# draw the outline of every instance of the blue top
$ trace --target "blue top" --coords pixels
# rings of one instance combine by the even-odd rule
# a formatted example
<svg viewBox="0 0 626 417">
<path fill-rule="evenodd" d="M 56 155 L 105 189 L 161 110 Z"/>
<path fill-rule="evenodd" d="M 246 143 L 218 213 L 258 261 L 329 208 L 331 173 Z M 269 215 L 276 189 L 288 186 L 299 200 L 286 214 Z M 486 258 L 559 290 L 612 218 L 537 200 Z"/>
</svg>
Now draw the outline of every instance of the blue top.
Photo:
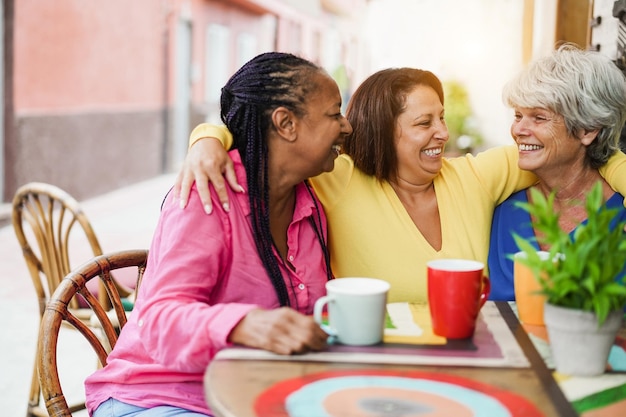
<svg viewBox="0 0 626 417">
<path fill-rule="evenodd" d="M 523 238 L 530 239 L 535 237 L 531 224 L 530 214 L 523 209 L 515 206 L 515 201 L 528 202 L 526 190 L 522 190 L 513 194 L 495 209 L 492 223 L 488 261 L 488 266 L 491 284 L 490 300 L 496 300 L 511 301 L 515 300 L 513 281 L 513 261 L 507 257 L 519 251 L 513 237 L 514 232 Z M 626 209 L 623 205 L 624 198 L 616 192 L 607 202 L 607 207 L 618 209 L 618 213 L 613 222 L 612 227 L 619 221 L 626 221 Z M 538 251 L 539 247 L 536 241 L 531 242 Z"/>
</svg>

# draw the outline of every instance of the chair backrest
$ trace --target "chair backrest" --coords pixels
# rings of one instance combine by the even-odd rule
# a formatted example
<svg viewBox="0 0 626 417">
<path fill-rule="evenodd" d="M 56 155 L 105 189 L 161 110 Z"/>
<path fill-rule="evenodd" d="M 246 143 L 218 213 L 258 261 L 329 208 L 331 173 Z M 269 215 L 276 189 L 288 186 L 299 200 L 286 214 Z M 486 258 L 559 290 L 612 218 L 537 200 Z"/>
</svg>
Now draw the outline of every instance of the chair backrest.
<svg viewBox="0 0 626 417">
<path fill-rule="evenodd" d="M 80 248 L 81 254 L 80 262 L 103 253 L 100 244 L 90 223 L 78 202 L 65 191 L 53 185 L 39 182 L 33 182 L 22 186 L 17 190 L 13 200 L 12 223 L 38 297 L 40 313 L 41 315 L 52 293 L 65 275 L 69 273 L 73 266 L 70 261 L 71 253 L 76 254 L 76 248 Z M 77 300 L 72 300 L 72 308 L 79 308 Z M 104 295 L 101 301 L 106 302 Z"/>
<path fill-rule="evenodd" d="M 57 346 L 60 328 L 64 324 L 69 324 L 81 333 L 87 340 L 96 354 L 101 366 L 106 366 L 108 353 L 115 346 L 119 332 L 128 320 L 120 296 L 111 274 L 112 271 L 127 268 L 136 268 L 137 286 L 141 280 L 146 266 L 148 250 L 126 250 L 106 254 L 95 257 L 66 275 L 56 289 L 46 307 L 42 319 L 39 336 L 38 351 L 38 368 L 42 394 L 49 417 L 71 416 L 76 409 L 69 408 L 60 383 L 57 359 Z M 85 323 L 69 306 L 71 302 L 77 295 L 83 298 L 93 312 L 91 325 Z M 112 307 L 110 311 L 105 310 L 87 285 L 93 279 L 98 279 L 102 282 Z"/>
</svg>

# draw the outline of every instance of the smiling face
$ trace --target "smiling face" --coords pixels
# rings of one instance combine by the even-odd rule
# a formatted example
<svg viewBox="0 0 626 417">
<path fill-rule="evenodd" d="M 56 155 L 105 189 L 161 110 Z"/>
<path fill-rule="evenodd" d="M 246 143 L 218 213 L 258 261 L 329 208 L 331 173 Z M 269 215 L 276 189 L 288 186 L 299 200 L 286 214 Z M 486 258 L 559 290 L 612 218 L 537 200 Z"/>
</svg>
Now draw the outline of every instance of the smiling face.
<svg viewBox="0 0 626 417">
<path fill-rule="evenodd" d="M 595 137 L 592 132 L 582 134 L 580 139 L 571 135 L 567 130 L 562 116 L 546 109 L 538 108 L 514 108 L 515 116 L 511 126 L 511 134 L 518 146 L 519 156 L 519 168 L 531 171 L 540 177 L 550 175 L 561 174 L 564 169 L 574 168 L 579 169 L 583 166 L 587 144 L 591 143 Z"/>
<path fill-rule="evenodd" d="M 297 141 L 298 149 L 297 153 L 301 156 L 309 170 L 308 176 L 314 176 L 324 172 L 333 171 L 335 158 L 339 155 L 339 148 L 343 143 L 346 135 L 352 133 L 352 128 L 350 124 L 341 112 L 341 96 L 335 81 L 327 75 L 319 73 L 316 77 L 316 92 L 310 95 L 304 107 L 307 114 L 298 119 Z"/>
<path fill-rule="evenodd" d="M 431 182 L 441 169 L 444 147 L 449 138 L 448 130 L 444 118 L 444 108 L 436 92 L 430 86 L 418 85 L 406 97 L 405 109 L 397 118 L 395 130 L 395 143 L 398 161 L 398 177 L 411 183 L 416 184 Z"/>
<path fill-rule="evenodd" d="M 308 178 L 333 170 L 339 151 L 345 140 L 346 135 L 352 134 L 352 127 L 348 121 L 341 113 L 341 96 L 336 82 L 324 72 L 320 72 L 311 77 L 312 91 L 306 95 L 300 112 L 296 113 L 283 107 L 276 109 L 273 116 L 275 128 L 282 139 L 270 142 L 270 155 L 273 161 L 274 172 L 284 180 L 296 183 Z"/>
</svg>

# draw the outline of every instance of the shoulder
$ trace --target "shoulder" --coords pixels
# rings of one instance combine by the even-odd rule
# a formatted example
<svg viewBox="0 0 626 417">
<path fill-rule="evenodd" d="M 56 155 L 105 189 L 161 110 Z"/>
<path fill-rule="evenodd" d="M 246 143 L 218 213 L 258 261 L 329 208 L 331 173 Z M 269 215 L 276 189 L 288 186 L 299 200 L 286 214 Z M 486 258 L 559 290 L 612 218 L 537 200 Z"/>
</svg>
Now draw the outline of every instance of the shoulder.
<svg viewBox="0 0 626 417">
<path fill-rule="evenodd" d="M 504 145 L 500 146 L 496 146 L 482 151 L 476 154 L 469 153 L 461 156 L 446 158 L 444 160 L 453 165 L 464 165 L 477 163 L 482 164 L 507 162 L 511 159 L 517 161 L 518 155 L 517 147 L 514 145 Z"/>
<path fill-rule="evenodd" d="M 606 203 L 607 208 L 616 210 L 616 221 L 626 221 L 626 207 L 624 207 L 624 197 L 618 193 L 614 193 L 613 195 Z"/>
<path fill-rule="evenodd" d="M 527 194 L 527 190 L 525 189 L 519 191 L 512 194 L 504 201 L 496 207 L 496 210 L 501 209 L 499 210 L 504 210 L 508 211 L 516 209 L 520 209 L 516 205 L 516 203 L 521 202 L 528 202 Z"/>
<path fill-rule="evenodd" d="M 330 172 L 324 173 L 310 179 L 310 181 L 323 205 L 327 209 L 333 206 L 346 192 L 356 173 L 361 172 L 354 167 L 354 163 L 350 156 L 343 154 L 335 158 L 334 169 Z"/>
<path fill-rule="evenodd" d="M 623 204 L 624 202 L 624 196 L 619 193 L 616 192 L 608 199 L 606 205 L 609 207 L 613 207 L 622 209 L 622 211 L 626 211 L 626 206 L 625 208 Z"/>
<path fill-rule="evenodd" d="M 444 157 L 442 161 L 442 169 L 446 169 L 450 171 L 455 171 L 461 173 L 472 173 L 477 174 L 482 171 L 487 170 L 501 169 L 512 165 L 517 166 L 518 154 L 515 146 L 497 146 L 499 147 L 490 148 L 477 154 L 467 154 L 462 156 L 452 157 Z"/>
<path fill-rule="evenodd" d="M 492 221 L 492 233 L 506 233 L 511 230 L 518 229 L 523 225 L 530 220 L 528 213 L 520 207 L 516 206 L 518 202 L 527 202 L 527 197 L 526 190 L 522 190 L 513 194 L 495 208 Z"/>
</svg>

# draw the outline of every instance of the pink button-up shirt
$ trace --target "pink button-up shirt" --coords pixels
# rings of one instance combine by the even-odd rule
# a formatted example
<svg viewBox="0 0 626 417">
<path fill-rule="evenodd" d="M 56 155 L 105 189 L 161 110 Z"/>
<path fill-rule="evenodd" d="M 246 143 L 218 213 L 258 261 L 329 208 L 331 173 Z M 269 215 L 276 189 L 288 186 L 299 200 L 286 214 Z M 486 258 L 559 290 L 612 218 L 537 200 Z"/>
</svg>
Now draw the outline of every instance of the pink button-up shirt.
<svg viewBox="0 0 626 417">
<path fill-rule="evenodd" d="M 141 407 L 170 405 L 210 414 L 210 409 L 204 400 L 203 373 L 216 353 L 229 345 L 227 339 L 234 326 L 253 308 L 277 308 L 279 304 L 275 291 L 257 253 L 252 232 L 248 194 L 229 192 L 230 214 L 223 211 L 216 194 L 212 190 L 213 214 L 206 215 L 194 185 L 187 209 L 182 210 L 171 192 L 166 198 L 149 253 L 148 263 L 134 309 L 105 367 L 88 377 L 85 383 L 88 409 L 90 413 L 109 397 Z M 291 306 L 302 313 L 311 314 L 314 302 L 325 293 L 326 269 L 321 246 L 311 220 L 317 225 L 317 229 L 326 236 L 326 219 L 322 211 L 317 215 L 316 204 L 303 183 L 296 187 L 296 206 L 287 234 L 289 250 L 287 255 L 295 271 L 280 265 L 290 296 Z M 237 151 L 231 151 L 239 183 L 246 185 L 245 171 Z"/>
</svg>

